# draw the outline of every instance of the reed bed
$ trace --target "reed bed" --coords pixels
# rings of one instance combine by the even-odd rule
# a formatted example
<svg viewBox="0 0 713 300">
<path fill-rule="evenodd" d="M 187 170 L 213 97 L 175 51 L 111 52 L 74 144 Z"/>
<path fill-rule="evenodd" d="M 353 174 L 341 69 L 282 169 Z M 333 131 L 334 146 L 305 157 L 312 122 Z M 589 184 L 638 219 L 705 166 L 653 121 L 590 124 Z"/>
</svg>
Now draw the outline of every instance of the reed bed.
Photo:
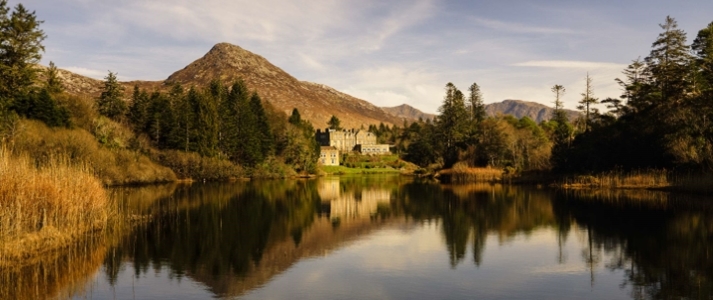
<svg viewBox="0 0 713 300">
<path fill-rule="evenodd" d="M 88 168 L 71 164 L 68 159 L 52 158 L 43 168 L 36 168 L 28 156 L 11 156 L 10 151 L 0 146 L 0 266 L 8 263 L 16 264 L 18 260 L 28 260 L 47 252 L 68 246 L 78 240 L 86 237 L 88 233 L 105 228 L 110 217 L 110 207 L 106 192 L 101 183 Z"/>
<path fill-rule="evenodd" d="M 100 269 L 107 254 L 107 246 L 103 237 L 93 237 L 75 244 L 62 251 L 57 251 L 38 257 L 32 261 L 19 266 L 0 266 L 0 299 L 15 299 L 20 300 L 29 299 L 68 299 L 74 297 L 81 298 L 89 288 L 93 277 Z"/>
<path fill-rule="evenodd" d="M 453 168 L 440 171 L 438 175 L 440 181 L 446 183 L 463 183 L 486 182 L 498 182 L 502 180 L 504 172 L 504 169 L 490 168 L 482 168 L 468 167 L 462 164 L 456 164 Z"/>
<path fill-rule="evenodd" d="M 579 175 L 565 178 L 561 181 L 555 184 L 555 186 L 566 188 L 604 188 L 627 189 L 660 189 L 703 194 L 708 194 L 713 193 L 713 174 L 699 173 L 682 173 L 672 172 L 665 170 L 647 170 L 645 171 L 621 172 L 611 172 L 592 175 Z"/>
</svg>

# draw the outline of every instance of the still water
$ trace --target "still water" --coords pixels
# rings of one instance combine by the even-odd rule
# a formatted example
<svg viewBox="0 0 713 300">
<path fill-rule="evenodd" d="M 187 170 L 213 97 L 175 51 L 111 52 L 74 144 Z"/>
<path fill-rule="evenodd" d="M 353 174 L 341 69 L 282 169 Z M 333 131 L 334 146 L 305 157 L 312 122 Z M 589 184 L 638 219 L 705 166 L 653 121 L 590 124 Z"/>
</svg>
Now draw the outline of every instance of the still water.
<svg viewBox="0 0 713 300">
<path fill-rule="evenodd" d="M 705 200 L 653 191 L 592 191 L 564 192 L 544 188 L 479 184 L 446 186 L 402 177 L 381 175 L 361 177 L 330 177 L 311 180 L 259 181 L 217 184 L 173 185 L 118 189 L 111 191 L 121 204 L 120 212 L 140 220 L 139 225 L 115 230 L 103 237 L 12 274 L 0 274 L 0 299 L 74 298 L 79 299 L 517 299 L 707 299 L 713 297 L 713 261 L 709 257 L 713 243 L 713 209 Z"/>
</svg>

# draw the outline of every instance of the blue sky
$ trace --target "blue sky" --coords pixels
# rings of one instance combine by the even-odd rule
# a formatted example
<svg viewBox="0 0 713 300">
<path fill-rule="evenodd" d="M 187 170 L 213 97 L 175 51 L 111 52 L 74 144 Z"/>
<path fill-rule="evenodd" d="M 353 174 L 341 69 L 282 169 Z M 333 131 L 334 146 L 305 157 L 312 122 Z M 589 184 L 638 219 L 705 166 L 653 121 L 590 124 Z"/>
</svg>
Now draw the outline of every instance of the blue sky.
<svg viewBox="0 0 713 300">
<path fill-rule="evenodd" d="M 584 88 L 584 79 L 588 71 L 594 82 L 594 94 L 601 99 L 618 96 L 620 92 L 614 80 L 631 60 L 648 55 L 652 43 L 661 30 L 658 26 L 670 14 L 688 34 L 689 44 L 700 30 L 713 20 L 713 1 L 655 0 L 597 1 L 519 1 L 515 0 L 483 1 L 395 0 L 386 1 L 348 0 L 241 1 L 191 0 L 154 1 L 134 0 L 108 1 L 90 0 L 30 0 L 21 2 L 31 10 L 35 10 L 47 35 L 43 65 L 53 61 L 61 68 L 100 79 L 110 70 L 118 73 L 120 80 L 162 80 L 204 54 L 216 43 L 225 42 L 235 44 L 264 57 L 300 80 L 322 83 L 380 106 L 393 106 L 406 103 L 427 112 L 435 113 L 443 98 L 443 88 L 448 81 L 465 91 L 474 81 L 481 85 L 486 104 L 512 98 L 552 104 L 551 85 L 560 84 L 566 87 L 565 107 L 574 108 Z M 11 0 L 13 6 L 19 1 Z"/>
</svg>

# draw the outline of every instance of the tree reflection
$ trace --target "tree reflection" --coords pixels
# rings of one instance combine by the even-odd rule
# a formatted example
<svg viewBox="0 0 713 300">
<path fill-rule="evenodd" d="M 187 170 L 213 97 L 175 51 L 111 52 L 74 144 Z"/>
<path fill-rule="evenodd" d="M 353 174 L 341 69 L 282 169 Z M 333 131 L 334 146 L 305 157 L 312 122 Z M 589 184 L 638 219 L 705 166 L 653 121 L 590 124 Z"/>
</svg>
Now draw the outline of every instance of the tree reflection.
<svg viewBox="0 0 713 300">
<path fill-rule="evenodd" d="M 557 251 L 552 260 L 561 264 L 573 259 L 580 261 L 589 270 L 593 286 L 595 282 L 595 271 L 603 266 L 611 270 L 622 270 L 625 275 L 621 287 L 629 290 L 633 299 L 710 298 L 713 264 L 709 258 L 713 236 L 713 211 L 708 203 L 677 199 L 666 193 L 609 191 L 575 192 L 556 192 L 546 189 L 485 184 L 449 185 L 416 181 L 396 176 L 354 176 L 300 181 L 261 181 L 230 184 L 199 184 L 161 188 L 156 197 L 146 196 L 146 201 L 132 201 L 129 209 L 152 215 L 122 246 L 110 249 L 104 260 L 106 276 L 112 284 L 116 281 L 123 261 L 130 260 L 137 274 L 168 267 L 173 278 L 188 276 L 207 285 L 217 296 L 238 295 L 265 282 L 303 257 L 323 255 L 343 242 L 367 234 L 382 223 L 394 222 L 437 223 L 442 236 L 451 268 L 456 268 L 471 257 L 476 267 L 488 259 L 483 254 L 489 236 L 505 243 L 517 236 L 527 236 L 539 228 L 547 228 L 556 234 Z M 569 257 L 563 247 L 571 235 L 580 239 L 581 252 Z"/>
<path fill-rule="evenodd" d="M 578 225 L 586 228 L 590 232 L 587 253 L 596 253 L 596 249 L 601 249 L 610 259 L 605 265 L 612 270 L 624 270 L 626 277 L 620 286 L 630 289 L 631 297 L 635 299 L 667 299 L 676 298 L 707 299 L 712 297 L 711 280 L 713 273 L 713 264 L 710 259 L 713 225 L 710 205 L 691 199 L 678 199 L 673 195 L 662 193 L 656 193 L 650 202 L 642 201 L 642 193 L 637 193 L 629 199 L 624 194 L 614 200 L 602 201 L 598 195 L 560 194 L 553 201 L 558 214 L 571 216 Z M 595 263 L 598 257 L 591 254 L 585 256 L 585 261 Z"/>
</svg>

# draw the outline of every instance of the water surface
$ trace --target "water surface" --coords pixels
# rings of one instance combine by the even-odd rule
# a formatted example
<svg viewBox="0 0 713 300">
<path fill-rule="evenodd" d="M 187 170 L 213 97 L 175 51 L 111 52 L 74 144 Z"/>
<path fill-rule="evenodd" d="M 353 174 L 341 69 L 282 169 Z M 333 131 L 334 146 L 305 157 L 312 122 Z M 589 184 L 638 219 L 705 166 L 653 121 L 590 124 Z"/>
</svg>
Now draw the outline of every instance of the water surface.
<svg viewBox="0 0 713 300">
<path fill-rule="evenodd" d="M 133 229 L 118 230 L 100 241 L 21 270 L 0 271 L 1 298 L 154 299 L 502 299 L 630 299 L 711 298 L 713 268 L 709 245 L 713 245 L 713 210 L 704 199 L 694 199 L 687 196 L 645 191 L 596 191 L 562 192 L 542 188 L 480 184 L 450 186 L 387 175 L 360 177 L 330 177 L 313 180 L 261 181 L 214 184 L 175 185 L 117 189 L 112 192 L 122 204 L 122 213 L 143 217 L 144 221 Z"/>
</svg>

